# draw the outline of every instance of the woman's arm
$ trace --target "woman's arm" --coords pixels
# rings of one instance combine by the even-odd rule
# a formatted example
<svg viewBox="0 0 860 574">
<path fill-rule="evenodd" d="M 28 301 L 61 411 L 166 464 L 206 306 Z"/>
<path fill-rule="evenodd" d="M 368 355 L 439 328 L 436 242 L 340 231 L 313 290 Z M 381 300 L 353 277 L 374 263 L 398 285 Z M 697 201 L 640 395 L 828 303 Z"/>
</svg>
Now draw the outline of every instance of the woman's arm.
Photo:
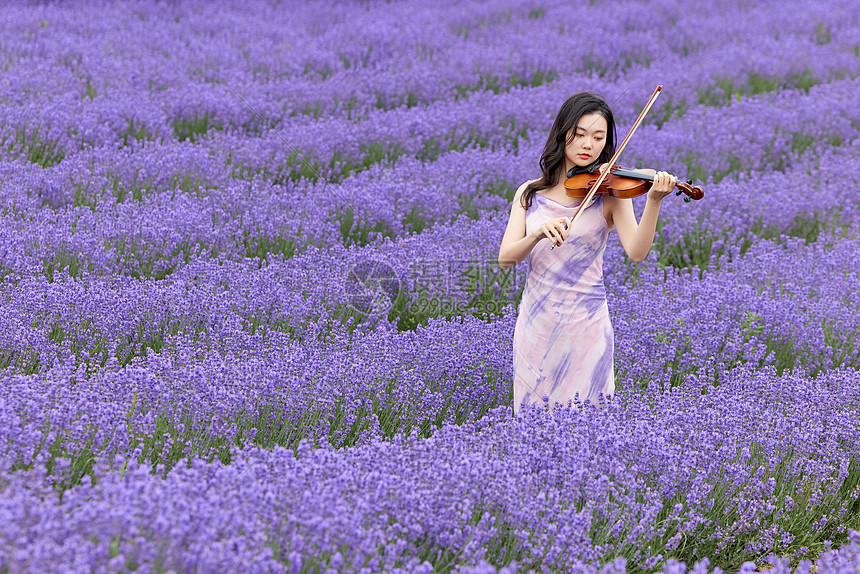
<svg viewBox="0 0 860 574">
<path fill-rule="evenodd" d="M 533 249 L 542 239 L 547 238 L 557 245 L 561 245 L 565 241 L 569 231 L 570 217 L 551 218 L 544 222 L 542 226 L 527 235 L 526 216 L 526 210 L 521 204 L 521 197 L 530 182 L 526 182 L 519 188 L 515 194 L 507 227 L 501 243 L 499 254 L 499 264 L 504 270 L 512 267 L 524 260 Z"/>
<path fill-rule="evenodd" d="M 502 240 L 498 257 L 500 268 L 505 269 L 511 268 L 525 259 L 541 238 L 528 237 L 526 233 L 526 210 L 521 204 L 521 197 L 529 181 L 520 186 L 515 194 L 507 227 Z"/>
<path fill-rule="evenodd" d="M 653 174 L 657 176 L 647 196 L 647 201 L 639 222 L 637 224 L 631 199 L 622 199 L 606 196 L 605 200 L 608 213 L 609 224 L 615 226 L 622 246 L 630 259 L 636 262 L 641 262 L 647 255 L 652 245 L 662 199 L 671 192 L 675 185 L 676 178 L 665 172 L 657 172 L 653 170 L 636 170 L 644 173 Z"/>
</svg>

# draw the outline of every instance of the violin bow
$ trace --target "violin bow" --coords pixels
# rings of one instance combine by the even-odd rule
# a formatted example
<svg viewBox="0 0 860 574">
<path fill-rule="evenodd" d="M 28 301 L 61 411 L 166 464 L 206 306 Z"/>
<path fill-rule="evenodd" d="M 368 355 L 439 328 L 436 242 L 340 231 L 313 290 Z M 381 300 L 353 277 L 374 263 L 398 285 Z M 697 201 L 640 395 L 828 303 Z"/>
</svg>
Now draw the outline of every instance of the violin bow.
<svg viewBox="0 0 860 574">
<path fill-rule="evenodd" d="M 592 186 L 580 205 L 570 225 L 571 229 L 582 213 L 583 209 L 593 197 L 599 187 L 607 176 L 629 140 L 634 132 L 638 127 L 644 117 L 650 109 L 659 94 L 662 90 L 662 85 L 658 85 L 652 94 L 648 102 L 641 112 L 628 133 L 610 160 L 606 169 L 601 174 Z"/>
</svg>

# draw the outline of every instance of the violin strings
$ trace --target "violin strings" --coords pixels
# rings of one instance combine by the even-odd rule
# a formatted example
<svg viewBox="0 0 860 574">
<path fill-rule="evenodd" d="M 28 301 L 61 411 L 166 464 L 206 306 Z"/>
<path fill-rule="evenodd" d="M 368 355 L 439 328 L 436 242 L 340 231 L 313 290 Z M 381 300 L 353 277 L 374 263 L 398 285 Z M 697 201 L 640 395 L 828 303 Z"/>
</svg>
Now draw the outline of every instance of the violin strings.
<svg viewBox="0 0 860 574">
<path fill-rule="evenodd" d="M 620 168 L 612 170 L 611 174 L 621 177 L 628 177 L 636 179 L 640 179 L 650 181 L 654 181 L 655 177 L 654 175 L 646 174 L 629 170 Z"/>
</svg>

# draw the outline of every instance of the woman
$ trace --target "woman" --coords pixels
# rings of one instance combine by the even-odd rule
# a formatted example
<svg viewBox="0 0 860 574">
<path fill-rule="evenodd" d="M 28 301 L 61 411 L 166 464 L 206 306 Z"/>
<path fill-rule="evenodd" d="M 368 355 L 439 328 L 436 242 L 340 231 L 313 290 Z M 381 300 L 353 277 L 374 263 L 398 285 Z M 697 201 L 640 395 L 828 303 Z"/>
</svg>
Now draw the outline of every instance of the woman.
<svg viewBox="0 0 860 574">
<path fill-rule="evenodd" d="M 641 219 L 637 224 L 631 200 L 598 195 L 586 205 L 574 228 L 569 226 L 582 200 L 567 198 L 563 185 L 566 177 L 609 161 L 615 152 L 616 133 L 612 112 L 603 99 L 591 93 L 578 93 L 566 100 L 555 119 L 540 159 L 541 178 L 521 184 L 515 195 L 509 220 L 499 251 L 500 267 L 507 269 L 524 260 L 527 264 L 525 283 L 514 335 L 514 414 L 518 413 L 522 406 L 548 398 L 565 404 L 577 394 L 580 401 L 597 404 L 599 395 L 614 395 L 614 336 L 606 300 L 602 266 L 604 250 L 609 232 L 614 226 L 625 251 L 633 261 L 642 261 L 650 250 L 662 199 L 672 191 L 677 178 L 663 171 L 637 170 L 657 176 L 648 193 Z"/>
</svg>

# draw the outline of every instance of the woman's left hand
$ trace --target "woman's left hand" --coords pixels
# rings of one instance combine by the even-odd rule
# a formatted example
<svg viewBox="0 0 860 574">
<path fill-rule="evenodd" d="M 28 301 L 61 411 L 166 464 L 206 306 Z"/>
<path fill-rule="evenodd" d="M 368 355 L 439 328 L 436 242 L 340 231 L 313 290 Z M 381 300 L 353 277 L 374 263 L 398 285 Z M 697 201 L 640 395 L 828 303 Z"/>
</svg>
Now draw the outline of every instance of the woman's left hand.
<svg viewBox="0 0 860 574">
<path fill-rule="evenodd" d="M 655 174 L 655 179 L 648 193 L 648 199 L 652 199 L 660 201 L 674 189 L 676 182 L 676 177 L 664 171 L 657 171 Z"/>
</svg>

